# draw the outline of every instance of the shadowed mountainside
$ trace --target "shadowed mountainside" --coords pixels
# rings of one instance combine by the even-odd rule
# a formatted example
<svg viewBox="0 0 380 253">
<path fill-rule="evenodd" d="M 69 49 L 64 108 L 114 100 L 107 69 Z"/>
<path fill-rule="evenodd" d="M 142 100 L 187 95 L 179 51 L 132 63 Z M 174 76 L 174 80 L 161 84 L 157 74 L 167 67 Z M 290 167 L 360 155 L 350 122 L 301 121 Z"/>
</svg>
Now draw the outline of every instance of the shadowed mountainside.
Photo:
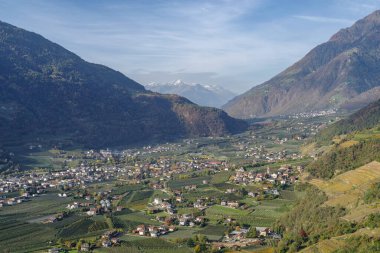
<svg viewBox="0 0 380 253">
<path fill-rule="evenodd" d="M 224 112 L 218 109 L 201 107 L 196 105 L 184 98 L 173 95 L 163 95 L 144 90 L 144 87 L 120 73 L 104 66 L 86 62 L 76 55 L 60 46 L 47 40 L 40 35 L 0 22 L 0 141 L 4 144 L 15 144 L 20 145 L 27 142 L 62 138 L 69 139 L 72 143 L 95 147 L 130 144 L 134 143 L 171 140 L 182 137 L 203 136 L 218 136 L 243 131 L 248 126 L 245 122 L 231 118 Z"/>
</svg>

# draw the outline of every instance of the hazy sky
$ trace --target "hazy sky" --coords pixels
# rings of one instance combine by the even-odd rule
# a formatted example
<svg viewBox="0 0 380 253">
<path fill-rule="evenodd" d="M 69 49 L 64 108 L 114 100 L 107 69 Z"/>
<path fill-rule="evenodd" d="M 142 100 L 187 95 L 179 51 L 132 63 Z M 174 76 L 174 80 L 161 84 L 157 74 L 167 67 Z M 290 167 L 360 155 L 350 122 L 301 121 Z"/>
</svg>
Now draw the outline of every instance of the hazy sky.
<svg viewBox="0 0 380 253">
<path fill-rule="evenodd" d="M 162 0 L 137 0 L 131 1 L 99 0 L 0 0 L 0 20 L 40 34 L 74 52 L 86 60 L 106 65 L 122 72 L 131 78 L 143 84 L 151 82 L 166 82 L 181 78 L 187 82 L 195 82 L 220 85 L 238 93 L 242 92 L 270 78 L 300 58 L 315 46 L 327 40 L 340 29 L 351 25 L 357 20 L 380 8 L 380 0 L 219 0 L 184 0 L 180 1 Z"/>
</svg>

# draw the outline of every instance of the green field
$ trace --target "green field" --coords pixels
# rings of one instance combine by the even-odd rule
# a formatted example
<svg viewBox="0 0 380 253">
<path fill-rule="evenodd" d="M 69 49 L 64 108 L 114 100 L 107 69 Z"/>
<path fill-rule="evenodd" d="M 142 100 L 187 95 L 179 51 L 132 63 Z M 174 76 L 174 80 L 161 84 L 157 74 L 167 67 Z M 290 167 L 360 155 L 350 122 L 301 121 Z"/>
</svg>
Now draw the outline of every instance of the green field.
<svg viewBox="0 0 380 253">
<path fill-rule="evenodd" d="M 173 232 L 163 236 L 163 238 L 168 239 L 182 239 L 191 238 L 193 235 L 198 233 L 199 229 L 197 228 L 183 227 L 179 227 L 177 231 Z"/>
<path fill-rule="evenodd" d="M 11 249 L 11 252 L 25 252 L 31 250 L 35 250 L 44 249 L 49 246 L 48 242 L 54 240 L 57 230 L 60 226 L 59 222 L 49 225 L 45 225 L 35 222 L 42 218 L 52 215 L 65 209 L 65 207 L 70 199 L 58 198 L 56 193 L 50 193 L 33 199 L 31 201 L 16 205 L 0 209 L 0 249 Z M 70 221 L 75 221 L 75 216 Z M 61 222 L 64 223 L 65 219 Z"/>
<path fill-rule="evenodd" d="M 193 251 L 186 247 L 172 243 L 162 239 L 154 238 L 143 238 L 134 236 L 127 239 L 126 241 L 124 237 L 122 237 L 123 241 L 121 247 L 97 249 L 95 252 L 103 253 L 163 253 L 192 253 Z"/>
<path fill-rule="evenodd" d="M 208 181 L 212 178 L 209 176 L 204 176 L 200 177 L 184 179 L 178 179 L 169 181 L 168 186 L 173 189 L 181 189 L 181 188 L 189 185 L 193 185 L 202 186 L 203 184 L 203 180 L 208 180 Z"/>
<path fill-rule="evenodd" d="M 227 229 L 225 226 L 221 225 L 207 225 L 207 226 L 203 228 L 195 227 L 178 227 L 178 230 L 176 231 L 163 236 L 163 238 L 170 239 L 183 239 L 190 238 L 195 235 L 197 234 L 201 234 L 207 236 L 208 239 L 213 240 L 217 240 L 221 239 L 224 235 L 224 233 Z"/>
<path fill-rule="evenodd" d="M 227 229 L 225 226 L 219 225 L 209 225 L 199 230 L 198 233 L 206 236 L 211 240 L 220 240 L 224 235 Z"/>
<path fill-rule="evenodd" d="M 206 210 L 206 215 L 209 216 L 214 216 L 212 215 L 219 216 L 235 216 L 244 215 L 248 215 L 251 211 L 237 209 L 223 206 L 217 205 L 213 205 L 215 206 L 212 206 Z"/>
<path fill-rule="evenodd" d="M 151 216 L 147 215 L 143 212 L 135 212 L 127 214 L 117 216 L 117 218 L 123 221 L 134 222 L 132 223 L 140 224 L 144 224 L 159 225 L 160 223 L 153 219 L 152 218 Z"/>
<path fill-rule="evenodd" d="M 146 208 L 146 206 L 150 200 L 154 192 L 153 190 L 143 190 L 139 191 L 133 191 L 128 198 L 128 195 L 126 200 L 122 203 L 126 203 L 125 204 L 124 206 L 134 210 L 142 210 Z"/>
<path fill-rule="evenodd" d="M 228 171 L 224 171 L 219 173 L 218 173 L 212 176 L 212 178 L 210 182 L 212 184 L 224 183 L 224 182 L 228 181 L 228 180 L 233 173 L 234 172 Z"/>
</svg>

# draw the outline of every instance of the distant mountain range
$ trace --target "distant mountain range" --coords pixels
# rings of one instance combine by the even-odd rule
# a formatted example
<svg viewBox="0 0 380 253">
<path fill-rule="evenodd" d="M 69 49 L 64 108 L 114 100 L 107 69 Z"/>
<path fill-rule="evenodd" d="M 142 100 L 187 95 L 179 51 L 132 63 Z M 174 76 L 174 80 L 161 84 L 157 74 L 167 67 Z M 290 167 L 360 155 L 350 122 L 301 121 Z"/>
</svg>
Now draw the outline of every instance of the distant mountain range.
<svg viewBox="0 0 380 253">
<path fill-rule="evenodd" d="M 232 118 L 220 109 L 201 107 L 178 95 L 164 95 L 145 90 L 143 86 L 116 71 L 104 66 L 87 62 L 71 52 L 37 34 L 29 32 L 0 21 L 0 144 L 5 145 L 22 145 L 28 142 L 37 142 L 54 140 L 54 143 L 61 141 L 94 147 L 131 144 L 138 143 L 171 140 L 184 137 L 209 136 L 217 136 L 239 132 L 245 130 L 247 126 L 245 122 Z"/>
<path fill-rule="evenodd" d="M 170 83 L 152 83 L 145 85 L 146 89 L 157 92 L 165 94 L 176 94 L 184 97 L 201 106 L 220 107 L 234 97 L 237 95 L 228 90 L 218 86 L 206 85 L 194 83 L 186 83 L 181 80 L 177 80 Z"/>
<path fill-rule="evenodd" d="M 375 12 L 357 22 L 349 28 L 343 29 L 331 37 L 329 41 L 320 45 L 313 49 L 302 59 L 284 71 L 263 84 L 254 87 L 245 93 L 234 98 L 222 107 L 232 116 L 242 118 L 250 118 L 283 115 L 334 108 L 340 108 L 354 110 L 362 107 L 380 98 L 380 10 Z"/>
</svg>

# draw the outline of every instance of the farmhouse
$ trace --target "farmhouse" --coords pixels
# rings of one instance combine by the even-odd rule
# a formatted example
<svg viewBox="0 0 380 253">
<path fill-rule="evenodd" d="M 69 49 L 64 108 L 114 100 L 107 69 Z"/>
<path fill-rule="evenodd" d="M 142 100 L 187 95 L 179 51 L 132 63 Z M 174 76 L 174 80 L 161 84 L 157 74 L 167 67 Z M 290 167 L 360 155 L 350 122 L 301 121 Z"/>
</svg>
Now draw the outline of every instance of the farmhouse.
<svg viewBox="0 0 380 253">
<path fill-rule="evenodd" d="M 137 226 L 133 233 L 136 233 L 140 235 L 140 236 L 144 236 L 157 237 L 161 235 L 167 234 L 170 231 L 174 231 L 175 229 L 175 227 L 173 226 L 169 228 L 165 226 L 158 226 L 160 227 L 154 226 L 150 226 L 146 227 L 146 226 L 142 224 L 138 226 Z"/>
<path fill-rule="evenodd" d="M 246 234 L 248 233 L 249 229 L 250 228 L 244 228 L 236 227 L 235 230 L 234 230 L 225 236 L 225 241 L 239 241 L 245 238 L 246 238 Z"/>
<path fill-rule="evenodd" d="M 81 246 L 81 251 L 88 252 L 90 251 L 90 245 L 87 243 L 83 243 Z"/>
<path fill-rule="evenodd" d="M 270 228 L 266 227 L 257 227 L 255 228 L 258 235 L 261 236 L 265 237 L 269 235 L 271 232 Z"/>
<path fill-rule="evenodd" d="M 89 209 L 91 210 L 87 211 L 87 215 L 92 216 L 97 215 L 99 211 L 97 208 L 91 208 Z"/>
<path fill-rule="evenodd" d="M 233 208 L 238 208 L 240 206 L 239 202 L 235 201 L 228 201 L 227 204 L 228 207 Z"/>
</svg>

